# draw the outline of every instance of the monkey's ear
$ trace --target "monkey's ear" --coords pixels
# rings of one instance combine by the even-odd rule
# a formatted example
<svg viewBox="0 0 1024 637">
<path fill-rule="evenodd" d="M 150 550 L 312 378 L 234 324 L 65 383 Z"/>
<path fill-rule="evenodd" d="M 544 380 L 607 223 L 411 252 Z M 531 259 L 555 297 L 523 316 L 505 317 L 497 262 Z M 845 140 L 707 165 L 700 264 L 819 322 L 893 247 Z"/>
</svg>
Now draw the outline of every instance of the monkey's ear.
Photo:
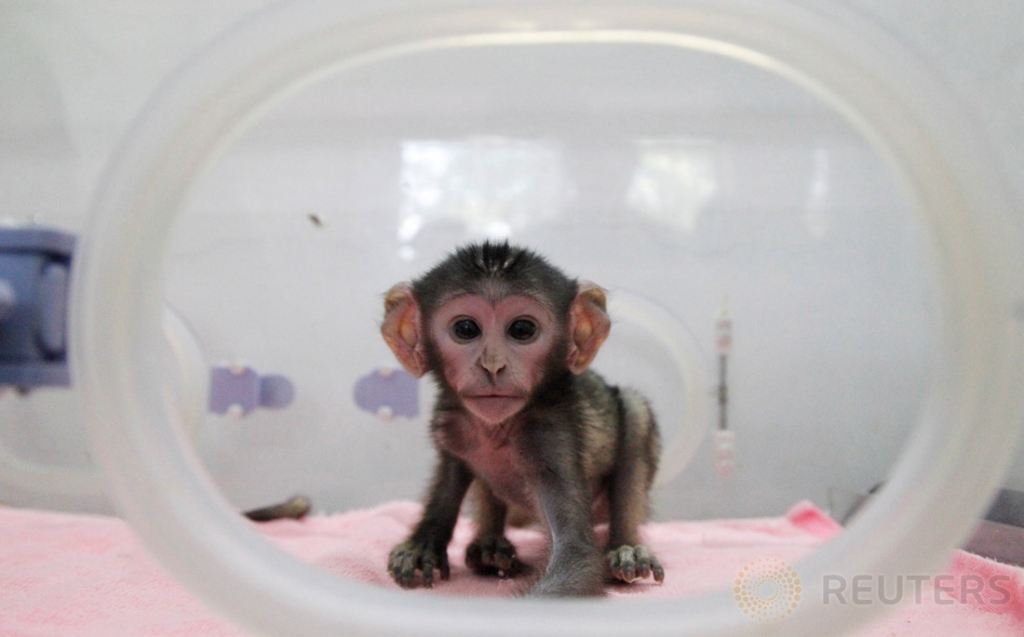
<svg viewBox="0 0 1024 637">
<path fill-rule="evenodd" d="M 575 374 L 581 374 L 588 368 L 610 331 L 610 320 L 606 310 L 606 297 L 603 289 L 591 282 L 584 281 L 579 284 L 578 291 L 570 309 L 570 319 L 569 326 L 571 337 L 570 349 L 567 362 L 570 370 Z"/>
<path fill-rule="evenodd" d="M 420 331 L 420 310 L 408 283 L 399 283 L 391 288 L 386 294 L 384 304 L 384 319 L 380 329 L 384 339 L 405 369 L 416 378 L 422 377 L 427 370 L 423 350 L 423 346 Z"/>
</svg>

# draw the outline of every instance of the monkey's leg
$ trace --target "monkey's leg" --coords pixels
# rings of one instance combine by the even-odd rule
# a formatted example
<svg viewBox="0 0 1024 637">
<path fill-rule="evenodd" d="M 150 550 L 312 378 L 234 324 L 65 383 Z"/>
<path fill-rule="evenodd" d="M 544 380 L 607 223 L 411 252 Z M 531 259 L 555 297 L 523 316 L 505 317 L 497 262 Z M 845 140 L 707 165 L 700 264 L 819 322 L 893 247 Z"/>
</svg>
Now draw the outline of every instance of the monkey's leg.
<svg viewBox="0 0 1024 637">
<path fill-rule="evenodd" d="M 472 474 L 463 463 L 446 453 L 442 452 L 429 493 L 423 517 L 408 540 L 396 546 L 389 555 L 388 570 L 395 582 L 406 588 L 415 586 L 415 573 L 421 570 L 423 586 L 432 587 L 434 569 L 438 569 L 441 580 L 448 580 L 450 573 L 447 552 L 462 501 L 472 480 Z"/>
<path fill-rule="evenodd" d="M 651 412 L 645 400 L 634 392 L 625 389 L 622 393 L 623 409 L 615 467 L 609 489 L 609 539 L 607 547 L 606 560 L 613 578 L 628 583 L 651 576 L 660 584 L 664 579 L 664 570 L 656 556 L 639 542 L 638 528 L 647 517 L 648 492 L 655 473 L 658 453 L 658 432 Z"/>
<path fill-rule="evenodd" d="M 521 573 L 525 567 L 516 557 L 515 547 L 504 535 L 507 511 L 507 505 L 495 497 L 489 487 L 479 480 L 473 482 L 473 496 L 475 503 L 474 517 L 477 533 L 474 539 L 467 547 L 465 560 L 467 566 L 479 574 L 512 577 Z"/>
</svg>

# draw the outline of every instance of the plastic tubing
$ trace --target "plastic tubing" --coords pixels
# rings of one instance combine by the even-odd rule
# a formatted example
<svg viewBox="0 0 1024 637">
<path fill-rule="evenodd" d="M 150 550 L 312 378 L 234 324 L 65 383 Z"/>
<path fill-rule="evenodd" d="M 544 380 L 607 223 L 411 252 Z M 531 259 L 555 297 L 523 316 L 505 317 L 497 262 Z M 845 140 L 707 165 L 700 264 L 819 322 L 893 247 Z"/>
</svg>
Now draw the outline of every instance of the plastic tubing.
<svg viewBox="0 0 1024 637">
<path fill-rule="evenodd" d="M 949 549 L 965 537 L 1009 463 L 1022 415 L 1021 307 L 1023 294 L 1019 223 L 1023 216 L 969 115 L 952 92 L 898 41 L 839 5 L 822 1 L 809 8 L 762 0 L 518 1 L 499 2 L 345 3 L 326 1 L 284 6 L 240 25 L 175 76 L 150 102 L 114 156 L 99 187 L 73 287 L 74 372 L 85 390 L 95 451 L 120 508 L 149 549 L 172 574 L 213 607 L 252 631 L 271 634 L 622 635 L 834 634 L 877 617 L 886 605 L 823 604 L 823 576 L 926 574 L 941 566 Z M 903 179 L 930 239 L 941 307 L 941 335 L 933 384 L 919 424 L 898 460 L 886 489 L 844 534 L 795 566 L 806 591 L 795 614 L 772 624 L 751 623 L 736 607 L 731 591 L 678 600 L 630 602 L 630 608 L 599 601 L 459 600 L 374 589 L 304 565 L 274 547 L 229 509 L 204 472 L 162 400 L 158 359 L 165 264 L 170 230 L 192 184 L 222 148 L 266 107 L 323 75 L 436 48 L 514 46 L 557 43 L 584 46 L 593 42 L 698 49 L 759 67 L 805 88 L 846 118 Z"/>
</svg>

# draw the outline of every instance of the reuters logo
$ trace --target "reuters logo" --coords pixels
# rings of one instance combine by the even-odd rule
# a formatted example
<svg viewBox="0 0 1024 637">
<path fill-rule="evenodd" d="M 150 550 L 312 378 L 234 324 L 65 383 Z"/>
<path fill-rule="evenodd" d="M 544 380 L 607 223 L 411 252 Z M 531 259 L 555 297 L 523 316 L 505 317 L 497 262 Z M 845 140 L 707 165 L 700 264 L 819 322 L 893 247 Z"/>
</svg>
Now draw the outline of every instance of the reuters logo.
<svg viewBox="0 0 1024 637">
<path fill-rule="evenodd" d="M 795 611 L 801 598 L 802 588 L 796 572 L 784 561 L 774 558 L 763 558 L 752 561 L 737 574 L 734 590 L 737 605 L 742 612 L 752 619 L 763 622 L 773 622 L 786 618 Z"/>
</svg>

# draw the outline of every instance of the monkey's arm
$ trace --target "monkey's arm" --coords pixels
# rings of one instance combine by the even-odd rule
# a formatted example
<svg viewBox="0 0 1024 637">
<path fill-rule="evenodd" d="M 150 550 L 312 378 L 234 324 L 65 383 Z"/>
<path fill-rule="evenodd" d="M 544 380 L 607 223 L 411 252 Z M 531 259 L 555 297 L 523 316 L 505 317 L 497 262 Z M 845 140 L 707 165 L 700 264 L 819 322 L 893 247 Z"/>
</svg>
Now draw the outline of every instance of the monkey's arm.
<svg viewBox="0 0 1024 637">
<path fill-rule="evenodd" d="M 577 455 L 572 451 L 576 442 L 570 437 L 548 429 L 535 446 L 537 479 L 537 492 L 540 506 L 549 527 L 552 539 L 552 554 L 546 570 L 540 580 L 534 585 L 529 594 L 540 596 L 595 596 L 603 594 L 604 568 L 601 555 L 596 547 L 592 525 L 591 496 Z"/>
<path fill-rule="evenodd" d="M 656 556 L 639 542 L 638 527 L 646 517 L 647 491 L 646 464 L 642 459 L 633 462 L 627 461 L 617 465 L 609 490 L 609 539 L 606 550 L 606 558 L 612 577 L 627 583 L 652 576 L 659 584 L 664 581 L 664 570 Z"/>
<path fill-rule="evenodd" d="M 432 588 L 434 568 L 438 569 L 441 580 L 448 580 L 450 573 L 447 552 L 447 547 L 451 539 L 462 501 L 473 478 L 472 473 L 461 461 L 442 451 L 437 465 L 425 508 L 423 517 L 408 540 L 396 546 L 389 555 L 388 570 L 394 580 L 403 587 L 414 587 L 416 571 L 421 571 L 424 586 Z"/>
<path fill-rule="evenodd" d="M 664 579 L 664 571 L 658 559 L 644 546 L 640 544 L 638 529 L 647 516 L 649 490 L 654 478 L 660 449 L 658 430 L 652 413 L 645 399 L 634 390 L 626 389 L 621 392 L 621 420 L 619 424 L 615 462 L 609 485 L 609 536 L 606 557 L 612 577 L 628 583 L 651 576 L 660 584 Z"/>
</svg>

